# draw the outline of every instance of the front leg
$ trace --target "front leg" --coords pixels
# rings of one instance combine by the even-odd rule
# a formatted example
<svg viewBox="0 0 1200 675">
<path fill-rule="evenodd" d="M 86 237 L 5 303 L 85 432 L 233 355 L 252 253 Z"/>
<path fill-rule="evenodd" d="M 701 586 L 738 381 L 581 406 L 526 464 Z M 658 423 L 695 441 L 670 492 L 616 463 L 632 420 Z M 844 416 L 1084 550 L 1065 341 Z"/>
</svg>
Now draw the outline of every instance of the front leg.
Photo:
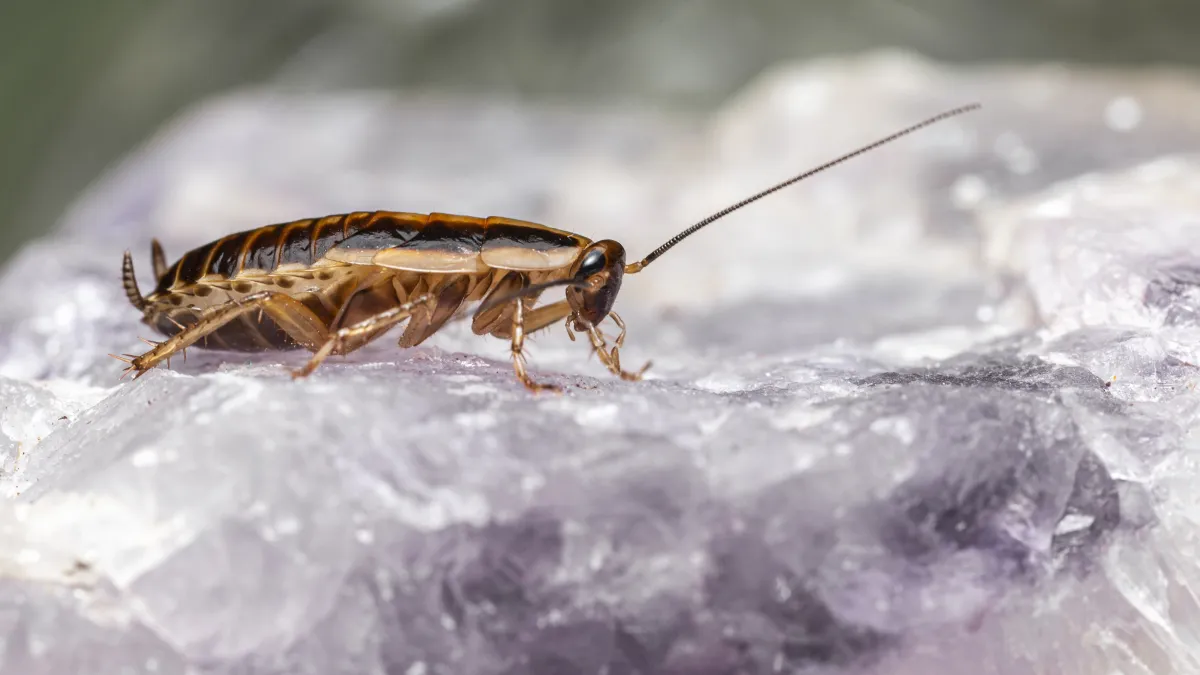
<svg viewBox="0 0 1200 675">
<path fill-rule="evenodd" d="M 511 347 L 514 370 L 518 379 L 532 392 L 547 391 L 561 393 L 562 388 L 556 385 L 538 383 L 532 380 L 526 371 L 524 357 L 522 352 L 525 335 L 525 309 L 523 299 L 517 299 L 514 304 L 515 308 L 513 313 Z"/>
<path fill-rule="evenodd" d="M 618 325 L 621 331 L 616 341 L 617 345 L 608 351 L 604 337 L 596 326 L 592 324 L 587 324 L 587 332 L 593 347 L 603 364 L 614 374 L 627 381 L 639 381 L 652 364 L 648 361 L 638 372 L 629 372 L 621 369 L 619 358 L 619 349 L 624 340 L 625 332 L 625 324 L 618 318 L 613 319 Z M 576 321 L 577 327 L 580 322 Z"/>
</svg>

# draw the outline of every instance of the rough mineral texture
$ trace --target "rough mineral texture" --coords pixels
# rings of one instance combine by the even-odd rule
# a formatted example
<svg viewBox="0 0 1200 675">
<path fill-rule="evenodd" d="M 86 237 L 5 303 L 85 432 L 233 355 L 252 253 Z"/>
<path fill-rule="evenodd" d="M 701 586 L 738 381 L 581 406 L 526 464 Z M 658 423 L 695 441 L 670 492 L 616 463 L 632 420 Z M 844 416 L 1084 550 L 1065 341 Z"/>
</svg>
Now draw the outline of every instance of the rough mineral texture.
<svg viewBox="0 0 1200 675">
<path fill-rule="evenodd" d="M 100 673 L 481 675 L 814 673 L 1023 675 L 1188 674 L 1200 671 L 1197 427 L 1200 330 L 1200 163 L 1195 111 L 1200 91 L 1181 77 L 1073 72 L 1067 69 L 949 71 L 896 53 L 784 68 L 765 76 L 711 119 L 692 120 L 642 111 L 540 109 L 503 101 L 349 95 L 294 98 L 274 92 L 239 94 L 196 110 L 85 195 L 55 233 L 25 250 L 0 277 L 0 440 L 7 500 L 0 509 L 0 672 L 26 675 Z M 147 288 L 150 237 L 160 237 L 172 256 L 230 231 L 306 216 L 367 208 L 507 215 L 621 240 L 636 259 L 693 221 L 739 197 L 926 116 L 977 99 L 984 111 L 943 123 L 728 217 L 627 281 L 616 307 L 630 327 L 623 363 L 655 362 L 644 383 L 616 381 L 558 326 L 534 337 L 529 361 L 536 377 L 566 386 L 564 396 L 532 396 L 514 380 L 505 342 L 473 337 L 463 322 L 406 352 L 387 339 L 294 382 L 288 373 L 306 354 L 242 355 L 196 351 L 131 383 L 108 353 L 139 352 L 149 332 L 122 296 L 119 255 L 131 247 Z"/>
</svg>

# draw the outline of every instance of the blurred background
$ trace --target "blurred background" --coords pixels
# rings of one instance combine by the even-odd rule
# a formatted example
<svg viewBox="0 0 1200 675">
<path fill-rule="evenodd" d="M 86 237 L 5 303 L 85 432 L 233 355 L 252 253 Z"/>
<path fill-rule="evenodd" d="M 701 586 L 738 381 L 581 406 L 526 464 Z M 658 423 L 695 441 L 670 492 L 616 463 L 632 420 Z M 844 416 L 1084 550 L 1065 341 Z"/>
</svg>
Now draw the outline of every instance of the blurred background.
<svg viewBox="0 0 1200 675">
<path fill-rule="evenodd" d="M 742 0 L 134 0 L 3 0 L 0 4 L 0 202 L 0 260 L 53 224 L 79 192 L 183 109 L 210 95 L 267 82 L 296 89 L 422 88 L 454 92 L 498 92 L 510 96 L 577 102 L 633 102 L 645 106 L 702 111 L 716 106 L 775 62 L 897 46 L 950 62 L 1021 62 L 1064 61 L 1120 65 L 1193 65 L 1200 61 L 1200 4 L 1194 0 Z"/>
</svg>

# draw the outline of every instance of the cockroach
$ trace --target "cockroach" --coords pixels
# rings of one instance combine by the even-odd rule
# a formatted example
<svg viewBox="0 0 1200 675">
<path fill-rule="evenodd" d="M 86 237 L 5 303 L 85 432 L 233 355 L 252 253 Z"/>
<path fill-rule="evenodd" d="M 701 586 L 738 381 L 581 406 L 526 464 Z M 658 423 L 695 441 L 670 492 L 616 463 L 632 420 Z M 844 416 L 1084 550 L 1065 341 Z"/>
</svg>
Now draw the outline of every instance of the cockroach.
<svg viewBox="0 0 1200 675">
<path fill-rule="evenodd" d="M 622 370 L 619 355 L 627 328 L 613 308 L 624 275 L 639 273 L 673 247 L 703 227 L 774 192 L 940 120 L 978 108 L 973 104 L 944 112 L 807 171 L 715 213 L 675 235 L 640 261 L 626 264 L 624 247 L 614 240 L 596 240 L 536 223 L 499 217 L 480 218 L 442 213 L 421 214 L 387 211 L 356 212 L 270 225 L 229 235 L 187 252 L 169 267 L 159 241 L 150 242 L 156 288 L 146 297 L 139 290 L 130 253 L 124 253 L 122 276 L 127 299 L 143 316 L 141 321 L 167 337 L 141 355 L 111 355 L 127 363 L 135 378 L 190 346 L 245 352 L 306 349 L 313 355 L 292 377 L 306 377 L 331 355 L 346 355 L 368 344 L 407 319 L 398 347 L 416 347 L 443 327 L 469 303 L 480 302 L 472 318 L 472 332 L 510 341 L 515 376 L 531 391 L 561 391 L 560 387 L 534 381 L 527 372 L 523 351 L 525 336 L 562 320 L 572 341 L 577 331 L 588 335 L 593 351 L 611 373 L 627 381 L 639 381 L 651 363 L 634 372 Z M 565 286 L 565 299 L 535 307 L 543 291 Z M 597 326 L 609 316 L 619 330 L 612 347 Z"/>
</svg>

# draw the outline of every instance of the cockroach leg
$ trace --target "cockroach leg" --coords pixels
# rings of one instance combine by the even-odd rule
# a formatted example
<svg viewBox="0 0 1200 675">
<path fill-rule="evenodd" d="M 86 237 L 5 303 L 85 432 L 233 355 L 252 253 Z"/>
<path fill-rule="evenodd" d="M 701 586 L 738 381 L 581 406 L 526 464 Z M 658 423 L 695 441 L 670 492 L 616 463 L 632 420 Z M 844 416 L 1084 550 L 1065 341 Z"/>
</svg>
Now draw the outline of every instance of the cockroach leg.
<svg viewBox="0 0 1200 675">
<path fill-rule="evenodd" d="M 469 278 L 461 276 L 429 293 L 429 302 L 419 304 L 412 312 L 412 319 L 406 327 L 397 344 L 402 348 L 415 347 L 442 328 L 452 318 L 467 296 L 470 287 Z"/>
<path fill-rule="evenodd" d="M 124 354 L 120 355 L 109 353 L 108 356 L 127 364 L 131 364 L 136 356 L 131 354 Z M 123 369 L 120 379 L 121 381 L 134 369 L 131 367 Z"/>
<path fill-rule="evenodd" d="M 264 291 L 246 296 L 239 301 L 232 301 L 207 311 L 198 321 L 179 333 L 158 344 L 151 350 L 133 359 L 127 371 L 136 371 L 135 379 L 154 366 L 217 330 L 229 322 L 261 307 L 268 313 L 283 330 L 297 342 L 315 349 L 325 339 L 327 332 L 321 320 L 299 300 L 277 292 Z"/>
<path fill-rule="evenodd" d="M 490 334 L 503 339 L 510 339 L 509 330 L 511 323 L 511 315 L 512 305 L 508 303 L 499 304 L 489 308 L 484 308 L 485 304 L 493 298 L 504 297 L 521 290 L 527 283 L 526 277 L 519 272 L 509 271 L 483 296 L 481 306 L 476 311 L 472 321 L 472 331 L 478 335 Z"/>
<path fill-rule="evenodd" d="M 543 329 L 569 315 L 572 311 L 568 302 L 564 300 L 530 310 L 525 317 L 525 334 L 531 334 Z"/>
<path fill-rule="evenodd" d="M 626 334 L 626 325 L 621 318 L 616 312 L 610 312 L 609 315 L 620 330 L 619 334 L 614 342 L 616 348 L 620 348 L 624 346 L 624 341 Z"/>
<path fill-rule="evenodd" d="M 294 379 L 308 376 L 325 360 L 332 354 L 340 354 L 360 348 L 372 339 L 379 336 L 388 328 L 409 318 L 415 308 L 429 301 L 435 297 L 432 293 L 426 293 L 412 300 L 369 317 L 355 324 L 338 330 L 317 350 L 306 365 L 292 373 Z"/>
<path fill-rule="evenodd" d="M 648 361 L 637 373 L 621 370 L 619 356 L 619 346 L 614 346 L 611 350 L 607 349 L 604 337 L 595 325 L 588 324 L 587 331 L 596 354 L 609 371 L 627 381 L 639 381 L 652 364 Z"/>
<path fill-rule="evenodd" d="M 389 286 L 394 283 L 394 278 L 388 279 L 386 274 L 378 270 L 363 277 L 357 284 L 354 289 L 341 304 L 330 323 L 329 327 L 341 327 L 344 320 L 345 314 L 353 305 L 357 296 L 369 294 L 374 286 L 382 279 L 386 280 Z"/>
<path fill-rule="evenodd" d="M 524 304 L 520 299 L 514 303 L 515 307 L 513 314 L 511 346 L 514 370 L 517 377 L 528 389 L 534 392 L 547 391 L 561 394 L 562 388 L 556 385 L 535 382 L 527 373 L 523 353 L 525 334 L 525 313 Z M 551 309 L 552 305 L 542 309 Z"/>
</svg>

